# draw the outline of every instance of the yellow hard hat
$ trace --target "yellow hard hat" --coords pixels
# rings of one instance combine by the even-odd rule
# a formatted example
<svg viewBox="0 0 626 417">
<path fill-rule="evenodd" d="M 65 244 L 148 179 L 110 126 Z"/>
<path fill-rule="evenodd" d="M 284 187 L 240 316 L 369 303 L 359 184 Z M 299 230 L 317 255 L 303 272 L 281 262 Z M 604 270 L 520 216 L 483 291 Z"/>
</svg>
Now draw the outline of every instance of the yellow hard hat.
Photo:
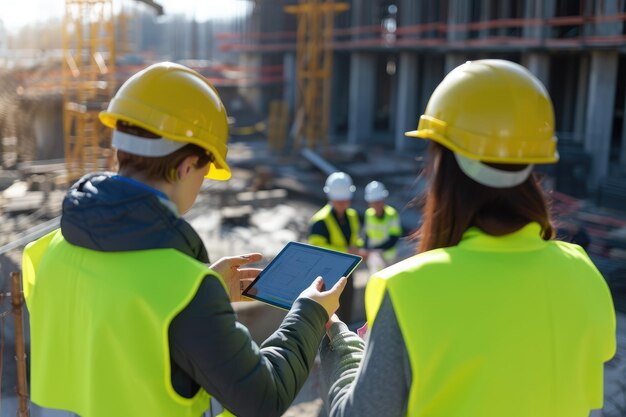
<svg viewBox="0 0 626 417">
<path fill-rule="evenodd" d="M 172 141 L 197 145 L 212 153 L 215 159 L 211 164 L 206 178 L 218 180 L 228 180 L 231 175 L 230 169 L 225 160 L 227 152 L 228 127 L 226 110 L 216 90 L 202 75 L 191 69 L 175 63 L 161 62 L 150 66 L 134 75 L 123 84 L 109 104 L 108 109 L 99 114 L 100 122 L 111 128 L 115 128 L 118 119 L 138 126 Z"/>
<path fill-rule="evenodd" d="M 434 91 L 428 102 L 425 113 L 421 116 L 417 130 L 406 132 L 407 136 L 431 139 L 460 155 L 475 160 L 494 163 L 527 164 L 542 164 L 558 162 L 559 157 L 556 147 L 557 139 L 554 134 L 554 115 L 551 100 L 543 84 L 524 67 L 513 62 L 502 60 L 478 60 L 468 62 L 456 68 L 447 75 Z"/>
</svg>

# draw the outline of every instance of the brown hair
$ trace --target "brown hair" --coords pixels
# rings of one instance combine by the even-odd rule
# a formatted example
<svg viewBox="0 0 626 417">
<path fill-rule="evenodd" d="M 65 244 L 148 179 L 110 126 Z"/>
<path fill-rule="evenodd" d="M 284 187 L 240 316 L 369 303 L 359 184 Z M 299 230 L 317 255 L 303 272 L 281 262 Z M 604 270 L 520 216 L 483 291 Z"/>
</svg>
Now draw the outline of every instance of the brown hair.
<svg viewBox="0 0 626 417">
<path fill-rule="evenodd" d="M 457 245 L 460 241 L 463 234 L 469 227 L 476 226 L 489 235 L 500 236 L 514 232 L 530 222 L 537 222 L 541 225 L 543 239 L 548 240 L 554 238 L 554 230 L 550 217 L 547 200 L 534 174 L 530 175 L 526 181 L 515 187 L 499 189 L 484 186 L 471 179 L 461 171 L 451 151 L 432 141 L 429 149 L 430 159 L 425 174 L 429 184 L 424 198 L 423 219 L 422 225 L 413 237 L 419 239 L 418 252 Z M 525 165 L 497 164 L 488 164 L 498 169 L 512 171 L 522 169 Z"/>
<path fill-rule="evenodd" d="M 176 181 L 177 177 L 176 170 L 180 163 L 186 158 L 190 156 L 198 156 L 198 161 L 195 166 L 200 168 L 205 166 L 214 160 L 213 155 L 208 152 L 204 149 L 194 144 L 189 144 L 168 155 L 161 157 L 148 157 L 132 154 L 122 150 L 117 149 L 117 157 L 120 171 L 125 171 L 129 173 L 140 173 L 148 179 L 157 180 L 164 180 L 170 182 Z M 150 139 L 157 139 L 162 137 L 147 130 L 123 121 L 117 121 L 116 126 L 116 130 L 140 137 Z"/>
</svg>

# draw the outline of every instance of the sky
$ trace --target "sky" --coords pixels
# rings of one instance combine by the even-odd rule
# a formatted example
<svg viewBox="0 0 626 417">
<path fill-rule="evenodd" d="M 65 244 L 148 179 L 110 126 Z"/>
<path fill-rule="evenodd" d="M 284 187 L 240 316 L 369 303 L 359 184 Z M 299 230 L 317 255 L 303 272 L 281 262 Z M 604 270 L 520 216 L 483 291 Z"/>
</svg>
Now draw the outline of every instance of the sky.
<svg viewBox="0 0 626 417">
<path fill-rule="evenodd" d="M 27 24 L 39 22 L 62 17 L 64 10 L 64 0 L 0 0 L 0 20 L 6 29 L 13 31 Z M 166 14 L 183 13 L 191 16 L 195 14 L 198 21 L 231 17 L 252 6 L 249 0 L 155 0 L 163 6 Z M 113 0 L 115 6 L 133 4 L 132 0 Z"/>
</svg>

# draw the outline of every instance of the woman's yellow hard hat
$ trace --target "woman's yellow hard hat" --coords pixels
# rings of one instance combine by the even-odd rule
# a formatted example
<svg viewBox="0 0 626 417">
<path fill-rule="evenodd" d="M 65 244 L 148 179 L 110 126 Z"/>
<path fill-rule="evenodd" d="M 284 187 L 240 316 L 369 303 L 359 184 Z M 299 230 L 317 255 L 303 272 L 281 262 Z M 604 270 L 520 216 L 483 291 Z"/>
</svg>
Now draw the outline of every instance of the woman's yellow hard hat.
<svg viewBox="0 0 626 417">
<path fill-rule="evenodd" d="M 517 164 L 544 164 L 557 162 L 559 157 L 556 147 L 557 139 L 554 133 L 554 114 L 551 100 L 543 84 L 523 66 L 509 61 L 496 59 L 470 61 L 452 70 L 437 87 L 430 98 L 424 114 L 420 117 L 418 130 L 407 132 L 407 136 L 431 139 L 464 157 L 485 162 Z"/>
</svg>

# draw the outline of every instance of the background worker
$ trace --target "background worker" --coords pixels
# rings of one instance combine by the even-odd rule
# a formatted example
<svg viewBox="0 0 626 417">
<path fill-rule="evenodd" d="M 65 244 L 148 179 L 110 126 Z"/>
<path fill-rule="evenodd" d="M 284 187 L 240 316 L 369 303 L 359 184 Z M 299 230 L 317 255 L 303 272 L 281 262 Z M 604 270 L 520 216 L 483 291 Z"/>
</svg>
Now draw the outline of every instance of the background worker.
<svg viewBox="0 0 626 417">
<path fill-rule="evenodd" d="M 386 204 L 386 199 L 389 193 L 384 184 L 378 181 L 373 181 L 365 186 L 365 199 L 369 206 L 364 215 L 364 224 L 365 246 L 368 251 L 368 264 L 371 274 L 393 263 L 397 256 L 397 244 L 402 234 L 401 222 L 396 209 Z"/>
<path fill-rule="evenodd" d="M 361 224 L 358 212 L 351 207 L 351 202 L 356 189 L 350 176 L 344 172 L 334 172 L 328 176 L 324 187 L 324 191 L 328 199 L 328 203 L 311 217 L 308 244 L 343 252 L 366 256 L 367 252 L 363 250 L 363 241 L 361 237 Z M 340 299 L 339 316 L 349 324 L 352 320 L 352 305 L 354 288 L 352 279 L 349 279 Z"/>
<path fill-rule="evenodd" d="M 322 372 L 326 383 L 333 384 L 328 395 L 329 417 L 407 416 L 558 417 L 588 416 L 591 409 L 601 409 L 603 402 L 603 366 L 615 353 L 615 316 L 608 285 L 580 246 L 553 240 L 554 232 L 545 197 L 532 172 L 533 165 L 558 161 L 552 103 L 544 86 L 523 66 L 504 60 L 469 61 L 450 72 L 432 94 L 417 130 L 406 134 L 431 140 L 423 220 L 419 233 L 419 253 L 372 276 L 367 285 L 365 299 L 369 330 L 367 345 L 335 318 L 322 347 Z"/>
<path fill-rule="evenodd" d="M 119 174 L 95 173 L 85 176 L 72 186 L 64 200 L 61 228 L 29 245 L 24 252 L 24 289 L 30 316 L 31 342 L 31 399 L 40 406 L 74 412 L 82 417 L 199 416 L 210 406 L 211 396 L 237 416 L 280 416 L 289 406 L 310 372 L 328 317 L 336 310 L 344 279 L 327 292 L 320 292 L 324 282 L 319 277 L 297 300 L 277 331 L 259 347 L 251 339 L 249 332 L 236 318 L 230 302 L 239 300 L 243 286 L 260 271 L 245 265 L 261 260 L 260 253 L 223 258 L 208 267 L 209 255 L 196 231 L 180 216 L 192 207 L 204 179 L 227 180 L 232 176 L 226 158 L 228 131 L 226 112 L 217 92 L 199 73 L 178 64 L 159 63 L 140 71 L 123 84 L 99 119 L 114 130 L 112 144 L 117 150 Z M 212 407 L 211 416 L 220 412 Z"/>
</svg>

